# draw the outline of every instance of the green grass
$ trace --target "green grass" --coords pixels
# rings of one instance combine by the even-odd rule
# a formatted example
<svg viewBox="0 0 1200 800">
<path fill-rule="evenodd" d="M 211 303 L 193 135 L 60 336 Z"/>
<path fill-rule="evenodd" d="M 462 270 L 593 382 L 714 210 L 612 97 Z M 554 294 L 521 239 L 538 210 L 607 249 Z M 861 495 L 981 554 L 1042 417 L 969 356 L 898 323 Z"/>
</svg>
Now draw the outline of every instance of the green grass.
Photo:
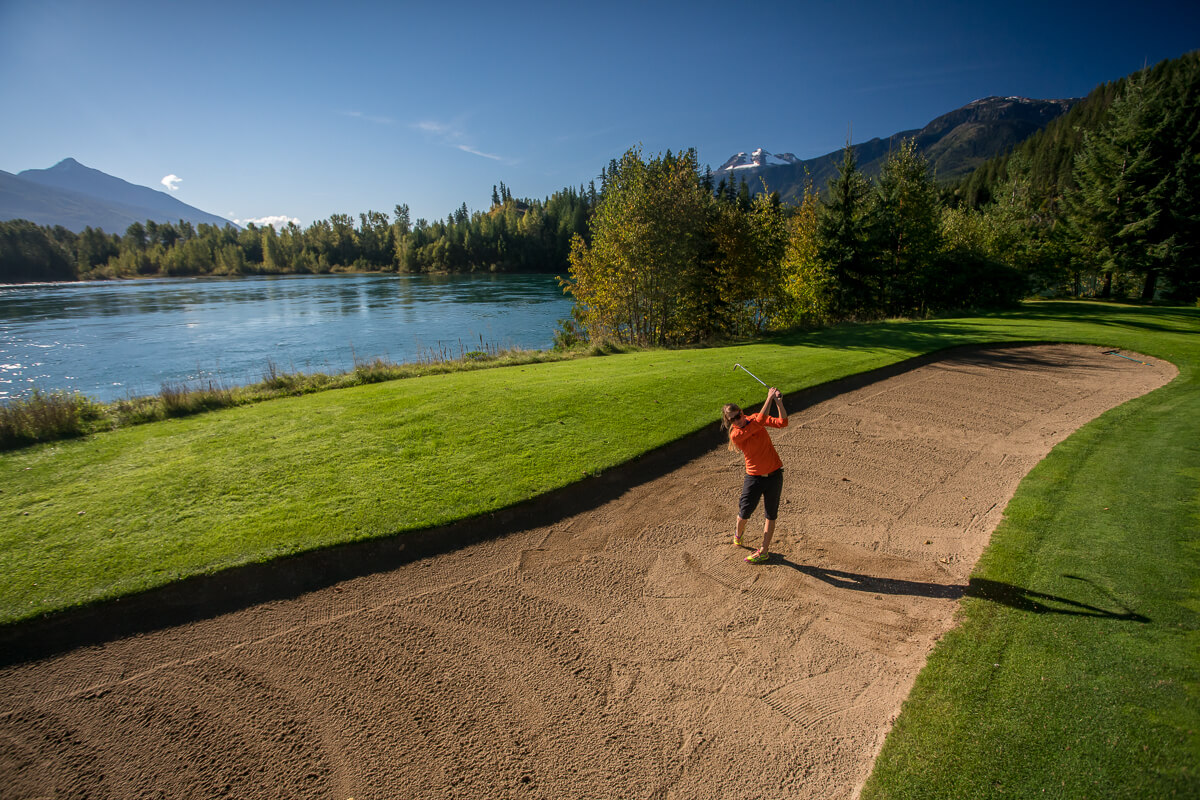
<svg viewBox="0 0 1200 800">
<path fill-rule="evenodd" d="M 723 402 L 761 403 L 762 388 L 731 366 L 738 361 L 787 393 L 949 346 L 980 342 L 1065 341 L 1124 348 L 1176 363 L 1181 374 L 1172 384 L 1103 416 L 1060 445 L 1023 483 L 978 570 L 961 626 L 939 644 L 890 737 L 864 796 L 877 797 L 1099 796 L 1158 797 L 1196 789 L 1200 504 L 1200 311 L 1076 303 L 1034 303 L 1010 313 L 968 318 L 849 326 L 730 348 L 625 354 L 385 382 L 244 406 L 0 454 L 0 623 L 14 623 L 42 614 L 144 590 L 187 576 L 354 540 L 397 535 L 502 508 L 619 464 L 715 421 Z"/>
<path fill-rule="evenodd" d="M 358 361 L 352 370 L 334 374 L 282 371 L 270 360 L 264 369 L 262 382 L 230 387 L 212 379 L 163 385 L 159 394 L 120 399 L 106 404 L 64 391 L 42 393 L 35 390 L 31 396 L 0 402 L 0 451 L 16 449 L 41 442 L 54 441 L 275 399 L 400 379 L 507 366 L 567 360 L 604 351 L 636 350 L 604 344 L 576 350 L 531 350 L 498 348 L 481 342 L 482 350 L 466 351 L 460 343 L 458 357 L 445 348 L 427 353 L 414 363 L 398 364 L 382 359 Z"/>
<path fill-rule="evenodd" d="M 1194 328 L 1184 336 L 1150 316 L 1105 324 L 1111 329 L 1128 326 L 1114 341 L 1178 364 L 1182 373 L 1170 386 L 1109 412 L 1062 443 L 1025 478 L 976 569 L 957 627 L 933 651 L 884 747 L 862 798 L 937 798 L 1046 797 L 1159 798 L 1200 796 L 1200 504 L 1200 340 Z"/>
</svg>

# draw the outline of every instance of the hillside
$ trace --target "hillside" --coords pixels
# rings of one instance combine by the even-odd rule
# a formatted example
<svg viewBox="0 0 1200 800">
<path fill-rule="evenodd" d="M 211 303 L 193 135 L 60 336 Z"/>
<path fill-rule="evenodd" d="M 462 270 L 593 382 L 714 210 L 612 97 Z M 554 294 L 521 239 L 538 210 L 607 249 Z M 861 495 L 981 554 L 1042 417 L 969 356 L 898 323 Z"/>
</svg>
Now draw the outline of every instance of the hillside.
<svg viewBox="0 0 1200 800">
<path fill-rule="evenodd" d="M 120 234 L 136 221 L 177 222 L 182 220 L 197 224 L 209 224 L 221 227 L 234 224 L 228 220 L 188 205 L 165 193 L 148 187 L 133 184 L 82 164 L 68 157 L 50 168 L 25 170 L 15 175 L 0 170 L 0 220 L 23 219 L 49 227 L 60 225 L 74 232 L 80 232 L 89 227 Z"/>
<path fill-rule="evenodd" d="M 1078 100 L 1037 100 L 1015 97 L 988 97 L 974 102 L 936 118 L 923 128 L 902 131 L 885 138 L 875 138 L 852 146 L 861 169 L 869 176 L 876 176 L 888 155 L 903 139 L 914 139 L 920 151 L 926 156 L 940 181 L 948 181 L 969 174 L 986 161 L 1011 149 L 1069 110 Z M 713 181 L 746 181 L 753 195 L 761 191 L 763 181 L 769 191 L 778 192 L 786 202 L 801 199 L 807 179 L 820 192 L 836 174 L 842 156 L 839 150 L 815 158 L 777 165 L 767 164 L 761 167 L 738 165 L 735 170 L 725 167 L 714 172 Z"/>
<path fill-rule="evenodd" d="M 1086 132 L 1097 129 L 1106 121 L 1109 108 L 1115 99 L 1124 92 L 1130 76 L 1100 85 L 1069 110 L 1010 151 L 998 154 L 958 181 L 953 191 L 964 204 L 977 207 L 992 201 L 994 188 L 1008 177 L 1010 163 L 1015 159 L 1028 174 L 1033 190 L 1043 203 L 1063 195 L 1072 184 L 1072 172 L 1075 156 Z M 1149 88 L 1155 90 L 1173 81 L 1189 82 L 1188 72 L 1194 75 L 1200 56 L 1200 50 L 1175 59 L 1164 60 L 1145 71 L 1144 76 Z"/>
</svg>

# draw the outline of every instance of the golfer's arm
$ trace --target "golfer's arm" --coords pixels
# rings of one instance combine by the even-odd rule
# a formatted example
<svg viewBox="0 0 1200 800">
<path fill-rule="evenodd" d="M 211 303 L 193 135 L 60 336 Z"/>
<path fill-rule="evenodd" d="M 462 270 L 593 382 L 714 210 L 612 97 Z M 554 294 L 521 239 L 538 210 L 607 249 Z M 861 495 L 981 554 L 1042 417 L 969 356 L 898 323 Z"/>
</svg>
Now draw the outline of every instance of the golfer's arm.
<svg viewBox="0 0 1200 800">
<path fill-rule="evenodd" d="M 788 414 L 784 406 L 782 400 L 781 396 L 776 399 L 776 406 L 779 413 L 778 414 L 779 418 L 785 422 L 786 422 L 788 418 Z"/>
</svg>

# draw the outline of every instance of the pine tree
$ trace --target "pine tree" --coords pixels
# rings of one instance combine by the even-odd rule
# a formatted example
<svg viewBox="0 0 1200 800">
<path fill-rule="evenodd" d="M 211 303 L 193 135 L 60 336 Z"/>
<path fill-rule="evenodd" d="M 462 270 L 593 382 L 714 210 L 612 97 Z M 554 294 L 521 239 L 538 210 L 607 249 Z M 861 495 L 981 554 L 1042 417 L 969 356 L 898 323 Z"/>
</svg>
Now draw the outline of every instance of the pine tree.
<svg viewBox="0 0 1200 800">
<path fill-rule="evenodd" d="M 1086 132 L 1075 162 L 1074 176 L 1077 188 L 1066 197 L 1073 227 L 1085 257 L 1105 276 L 1101 297 L 1111 297 L 1114 274 L 1122 270 L 1144 271 L 1146 266 L 1143 252 L 1129 233 L 1129 227 L 1143 221 L 1145 194 L 1151 187 L 1147 185 L 1152 167 L 1151 132 L 1146 129 L 1147 102 L 1144 72 L 1127 83 L 1125 92 L 1113 103 L 1107 123 L 1098 130 Z"/>
<path fill-rule="evenodd" d="M 1103 297 L 1110 294 L 1114 276 L 1141 279 L 1140 297 L 1147 301 L 1154 298 L 1160 274 L 1168 274 L 1172 293 L 1186 297 L 1190 290 L 1175 290 L 1195 284 L 1196 224 L 1197 212 L 1195 184 L 1200 175 L 1198 140 L 1200 124 L 1200 54 L 1192 54 L 1135 75 L 1126 82 L 1123 92 L 1113 101 L 1108 118 L 1099 129 L 1086 133 L 1074 167 L 1075 189 L 1068 194 L 1068 213 L 1073 232 L 1089 261 L 1105 275 Z"/>
<path fill-rule="evenodd" d="M 876 198 L 870 223 L 874 246 L 880 257 L 882 300 L 886 313 L 893 315 L 909 315 L 924 309 L 924 272 L 931 264 L 940 246 L 940 219 L 941 211 L 937 188 L 927 160 L 917 151 L 914 139 L 906 139 L 889 157 L 882 167 L 876 189 Z"/>
<path fill-rule="evenodd" d="M 868 219 L 870 184 L 858 167 L 853 149 L 847 141 L 837 176 L 830 181 L 826 199 L 818 209 L 818 260 L 827 274 L 826 289 L 830 294 L 820 301 L 834 319 L 877 316 L 879 312 L 879 277 L 870 243 Z"/>
<path fill-rule="evenodd" d="M 1173 302 L 1195 303 L 1200 297 L 1200 53 L 1192 53 L 1171 64 L 1173 69 L 1165 76 L 1160 98 L 1163 120 L 1155 145 L 1160 160 L 1165 167 L 1163 177 L 1155 189 L 1152 201 L 1161 211 L 1152 248 L 1153 266 L 1167 278 L 1166 295 Z M 1143 290 L 1143 299 L 1149 299 L 1149 291 Z"/>
</svg>

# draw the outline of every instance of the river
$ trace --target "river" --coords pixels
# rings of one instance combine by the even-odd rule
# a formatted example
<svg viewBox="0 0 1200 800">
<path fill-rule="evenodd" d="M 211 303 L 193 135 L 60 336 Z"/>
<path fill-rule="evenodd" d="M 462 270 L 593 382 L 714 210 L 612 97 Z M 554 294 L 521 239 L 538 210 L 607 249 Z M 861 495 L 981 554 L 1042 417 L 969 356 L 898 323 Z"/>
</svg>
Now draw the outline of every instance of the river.
<svg viewBox="0 0 1200 800">
<path fill-rule="evenodd" d="M 353 275 L 175 279 L 0 286 L 0 399 L 26 396 L 34 389 L 76 391 L 101 402 L 158 392 L 162 385 L 214 380 L 226 386 L 260 382 L 271 363 L 281 372 L 342 372 L 352 369 L 355 362 L 383 358 L 400 364 L 491 348 L 550 348 L 558 320 L 569 316 L 572 303 L 550 275 Z"/>
</svg>

